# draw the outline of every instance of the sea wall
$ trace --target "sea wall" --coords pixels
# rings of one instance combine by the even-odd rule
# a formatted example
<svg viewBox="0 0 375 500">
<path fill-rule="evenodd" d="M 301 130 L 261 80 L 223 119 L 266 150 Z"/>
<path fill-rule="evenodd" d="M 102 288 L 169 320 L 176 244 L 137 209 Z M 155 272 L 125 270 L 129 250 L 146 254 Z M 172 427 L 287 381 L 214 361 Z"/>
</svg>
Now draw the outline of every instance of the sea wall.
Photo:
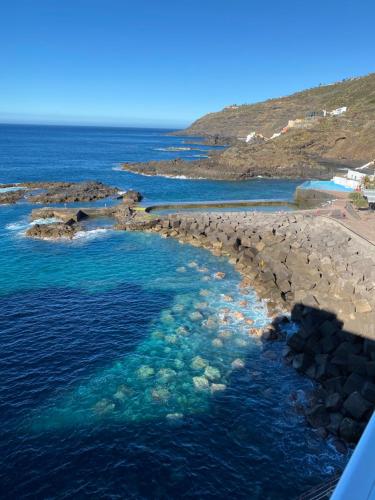
<svg viewBox="0 0 375 500">
<path fill-rule="evenodd" d="M 319 388 L 306 411 L 307 420 L 324 434 L 330 433 L 339 436 L 349 442 L 355 442 L 359 437 L 374 408 L 375 398 L 375 249 L 332 220 L 310 215 L 281 213 L 271 214 L 242 212 L 234 213 L 189 214 L 173 214 L 155 222 L 151 230 L 159 233 L 166 237 L 175 237 L 184 242 L 205 247 L 218 254 L 227 255 L 244 277 L 244 285 L 252 285 L 261 297 L 266 298 L 271 313 L 275 318 L 287 310 L 292 313 L 292 319 L 298 322 L 299 330 L 286 339 L 285 358 L 296 369 L 319 383 Z M 273 328 L 266 333 L 265 338 L 283 340 Z"/>
<path fill-rule="evenodd" d="M 297 187 L 295 193 L 295 202 L 299 207 L 306 208 L 313 208 L 318 207 L 322 205 L 322 203 L 330 201 L 335 199 L 335 195 L 331 192 L 313 189 L 308 189 Z"/>
</svg>

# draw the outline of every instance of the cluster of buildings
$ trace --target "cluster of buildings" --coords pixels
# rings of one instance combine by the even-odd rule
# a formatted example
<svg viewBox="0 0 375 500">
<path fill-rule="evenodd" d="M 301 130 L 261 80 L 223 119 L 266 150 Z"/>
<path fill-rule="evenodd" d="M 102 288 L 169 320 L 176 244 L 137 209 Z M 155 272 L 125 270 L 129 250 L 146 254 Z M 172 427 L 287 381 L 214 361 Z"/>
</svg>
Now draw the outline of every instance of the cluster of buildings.
<svg viewBox="0 0 375 500">
<path fill-rule="evenodd" d="M 252 143 L 270 140 L 274 139 L 287 132 L 293 128 L 305 129 L 313 127 L 316 121 L 317 120 L 322 118 L 339 116 L 344 114 L 348 110 L 347 106 L 343 106 L 330 111 L 325 110 L 313 111 L 308 112 L 304 118 L 298 118 L 293 120 L 289 120 L 287 125 L 279 132 L 274 133 L 271 137 L 267 138 L 260 134 L 254 131 L 247 135 L 246 138 L 241 138 L 247 143 Z M 235 109 L 239 107 L 234 105 L 230 106 L 224 109 Z"/>
</svg>

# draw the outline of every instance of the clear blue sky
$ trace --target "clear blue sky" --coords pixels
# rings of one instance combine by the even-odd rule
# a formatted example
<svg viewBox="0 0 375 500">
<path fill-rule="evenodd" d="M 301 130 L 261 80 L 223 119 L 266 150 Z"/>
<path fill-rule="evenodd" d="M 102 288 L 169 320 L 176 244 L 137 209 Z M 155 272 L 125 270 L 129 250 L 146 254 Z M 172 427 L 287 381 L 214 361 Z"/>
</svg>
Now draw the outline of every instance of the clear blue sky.
<svg viewBox="0 0 375 500">
<path fill-rule="evenodd" d="M 231 0 L 1 0 L 0 23 L 0 122 L 57 123 L 78 123 L 120 125 L 183 126 L 209 111 L 218 110 L 230 103 L 254 102 L 290 93 L 305 88 L 375 71 L 375 0 L 287 0 L 283 1 Z"/>
</svg>

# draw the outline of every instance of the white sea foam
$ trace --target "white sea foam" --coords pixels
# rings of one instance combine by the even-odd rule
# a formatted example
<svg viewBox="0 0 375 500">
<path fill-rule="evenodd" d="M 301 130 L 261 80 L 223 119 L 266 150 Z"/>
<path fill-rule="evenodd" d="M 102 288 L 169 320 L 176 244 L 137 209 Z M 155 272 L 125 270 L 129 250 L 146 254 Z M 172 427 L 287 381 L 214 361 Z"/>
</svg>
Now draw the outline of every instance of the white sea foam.
<svg viewBox="0 0 375 500">
<path fill-rule="evenodd" d="M 29 224 L 26 222 L 15 222 L 13 223 L 9 223 L 5 226 L 6 228 L 7 229 L 11 231 L 21 231 L 25 230 L 28 226 Z"/>
<path fill-rule="evenodd" d="M 95 229 L 86 231 L 79 231 L 74 235 L 73 239 L 76 240 L 89 240 L 105 236 L 105 234 L 109 232 L 111 230 L 104 228 L 99 228 Z"/>
<path fill-rule="evenodd" d="M 4 193 L 17 191 L 26 189 L 25 187 L 19 186 L 14 186 L 12 187 L 0 188 L 0 193 Z"/>
<path fill-rule="evenodd" d="M 157 173 L 159 174 L 149 174 L 141 172 L 137 172 L 130 170 L 128 171 L 130 172 L 139 175 L 147 177 L 158 177 L 174 179 L 185 180 L 205 180 L 205 178 L 203 177 L 190 177 L 182 175 L 172 176 L 174 175 L 163 174 Z"/>
<path fill-rule="evenodd" d="M 37 225 L 49 224 L 63 222 L 62 219 L 61 219 L 54 217 L 50 217 L 48 218 L 41 218 L 33 220 L 29 225 L 32 226 L 39 224 Z"/>
<path fill-rule="evenodd" d="M 117 165 L 111 168 L 113 169 L 111 170 L 116 171 L 121 171 L 123 170 L 121 166 L 122 165 Z"/>
<path fill-rule="evenodd" d="M 194 149 L 195 148 L 189 147 L 177 147 L 171 146 L 173 147 L 166 147 L 154 148 L 155 151 L 174 152 L 183 151 L 190 151 Z"/>
<path fill-rule="evenodd" d="M 53 223 L 62 222 L 62 220 L 58 218 L 54 217 L 44 218 L 36 219 L 30 222 L 25 219 L 17 222 L 9 223 L 5 226 L 6 229 L 13 232 L 16 232 L 18 236 L 25 236 L 26 231 L 28 228 L 37 224 L 41 225 L 42 224 L 49 224 Z"/>
</svg>

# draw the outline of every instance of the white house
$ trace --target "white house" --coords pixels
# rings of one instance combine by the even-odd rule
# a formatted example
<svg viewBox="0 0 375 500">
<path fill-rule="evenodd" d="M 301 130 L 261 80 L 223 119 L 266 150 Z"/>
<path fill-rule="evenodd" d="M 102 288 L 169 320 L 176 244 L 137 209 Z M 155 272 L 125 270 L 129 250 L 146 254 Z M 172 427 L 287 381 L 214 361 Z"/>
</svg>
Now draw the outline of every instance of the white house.
<svg viewBox="0 0 375 500">
<path fill-rule="evenodd" d="M 342 114 L 346 112 L 347 111 L 347 107 L 345 106 L 343 107 L 341 107 L 334 110 L 329 113 L 332 116 L 337 116 Z"/>
</svg>

